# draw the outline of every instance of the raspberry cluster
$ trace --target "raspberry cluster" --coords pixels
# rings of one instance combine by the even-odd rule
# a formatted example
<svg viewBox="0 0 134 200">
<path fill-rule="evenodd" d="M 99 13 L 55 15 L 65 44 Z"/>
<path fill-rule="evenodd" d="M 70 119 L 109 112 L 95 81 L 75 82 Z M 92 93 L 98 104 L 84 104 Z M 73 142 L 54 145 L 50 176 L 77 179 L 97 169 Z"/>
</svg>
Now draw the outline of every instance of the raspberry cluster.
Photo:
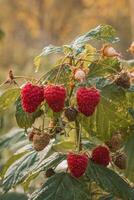
<svg viewBox="0 0 134 200">
<path fill-rule="evenodd" d="M 33 83 L 28 83 L 22 88 L 21 93 L 21 98 L 22 106 L 24 111 L 30 113 L 35 112 L 38 107 L 44 99 L 44 91 L 43 87 L 42 87 L 35 85 L 31 84 Z"/>
<path fill-rule="evenodd" d="M 94 88 L 88 88 L 82 87 L 78 89 L 77 92 L 77 100 L 78 108 L 79 112 L 83 113 L 84 115 L 88 117 L 89 116 L 90 116 L 94 113 L 95 109 L 98 104 L 100 100 L 100 95 L 99 91 Z"/>
<path fill-rule="evenodd" d="M 87 155 L 85 154 L 81 154 L 69 153 L 67 157 L 68 167 L 72 176 L 78 178 L 82 176 L 85 172 L 86 169 L 88 165 L 88 160 L 89 160 Z"/>
</svg>

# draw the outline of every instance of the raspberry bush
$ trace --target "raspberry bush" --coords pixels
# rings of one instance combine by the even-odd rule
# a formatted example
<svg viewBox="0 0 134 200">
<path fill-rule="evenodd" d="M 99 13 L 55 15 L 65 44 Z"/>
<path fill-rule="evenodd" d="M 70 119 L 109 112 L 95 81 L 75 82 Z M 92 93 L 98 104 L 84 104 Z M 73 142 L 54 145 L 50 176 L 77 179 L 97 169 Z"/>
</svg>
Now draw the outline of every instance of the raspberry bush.
<svg viewBox="0 0 134 200">
<path fill-rule="evenodd" d="M 100 200 L 113 199 L 134 200 L 134 194 L 133 184 L 134 178 L 134 161 L 133 157 L 134 141 L 134 106 L 133 99 L 134 93 L 133 62 L 125 59 L 114 47 L 114 43 L 120 41 L 115 35 L 115 31 L 110 25 L 101 25 L 80 36 L 73 40 L 70 44 L 61 46 L 55 46 L 51 45 L 43 49 L 40 55 L 35 58 L 34 63 L 37 72 L 42 64 L 43 58 L 50 54 L 59 54 L 60 57 L 50 71 L 46 72 L 38 79 L 30 77 L 17 76 L 10 70 L 8 79 L 0 86 L 4 89 L 5 84 L 7 87 L 0 97 L 0 110 L 2 114 L 13 104 L 15 108 L 15 113 L 16 121 L 20 129 L 1 137 L 0 142 L 1 153 L 6 147 L 14 153 L 8 161 L 3 166 L 1 172 L 1 186 L 3 193 L 7 192 L 20 185 L 24 188 L 29 200 L 58 200 L 62 199 L 67 200 Z M 91 40 L 98 40 L 97 49 L 89 44 Z"/>
</svg>

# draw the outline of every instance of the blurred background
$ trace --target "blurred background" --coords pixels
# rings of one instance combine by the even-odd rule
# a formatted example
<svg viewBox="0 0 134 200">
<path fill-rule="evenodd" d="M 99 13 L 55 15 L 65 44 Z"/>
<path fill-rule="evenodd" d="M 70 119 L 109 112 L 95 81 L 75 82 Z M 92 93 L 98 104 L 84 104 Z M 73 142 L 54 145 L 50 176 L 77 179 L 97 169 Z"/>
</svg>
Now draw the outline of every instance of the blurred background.
<svg viewBox="0 0 134 200">
<path fill-rule="evenodd" d="M 45 59 L 45 66 L 43 64 L 37 75 L 34 73 L 35 69 L 34 68 L 33 60 L 41 51 L 44 46 L 51 44 L 56 45 L 60 45 L 69 43 L 77 36 L 86 32 L 100 24 L 104 23 L 112 25 L 117 30 L 117 34 L 121 40 L 116 47 L 120 51 L 122 52 L 125 59 L 130 59 L 131 55 L 126 51 L 134 39 L 134 0 L 86 0 L 25 0 L 21 1 L 15 0 L 0 0 L 0 84 L 6 79 L 9 69 L 13 69 L 15 75 L 28 75 L 38 76 L 48 70 L 52 61 L 56 57 L 52 57 Z M 13 126 L 14 122 L 14 112 L 9 110 L 5 120 L 6 125 L 2 125 L 4 121 L 0 121 L 0 130 L 1 133 Z M 1 129 L 3 126 L 6 128 L 1 130 Z"/>
<path fill-rule="evenodd" d="M 12 68 L 17 74 L 32 74 L 34 71 L 33 64 L 33 60 L 35 56 L 39 54 L 42 48 L 46 45 L 50 44 L 58 45 L 65 44 L 69 42 L 75 37 L 87 31 L 101 23 L 105 23 L 114 26 L 117 31 L 117 33 L 121 40 L 121 42 L 118 47 L 120 51 L 125 52 L 134 38 L 134 0 L 88 0 L 28 0 L 19 1 L 17 0 L 0 0 L 0 82 L 5 80 L 8 69 Z M 43 66 L 40 70 L 44 71 Z M 126 52 L 124 56 L 128 56 Z"/>
</svg>

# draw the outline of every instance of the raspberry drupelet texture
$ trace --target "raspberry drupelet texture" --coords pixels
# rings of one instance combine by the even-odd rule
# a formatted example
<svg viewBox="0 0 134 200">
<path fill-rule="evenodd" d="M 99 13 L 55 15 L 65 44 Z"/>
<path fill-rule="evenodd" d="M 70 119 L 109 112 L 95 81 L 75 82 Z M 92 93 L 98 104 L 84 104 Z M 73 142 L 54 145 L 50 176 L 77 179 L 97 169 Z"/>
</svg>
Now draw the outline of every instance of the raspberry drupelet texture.
<svg viewBox="0 0 134 200">
<path fill-rule="evenodd" d="M 22 106 L 24 111 L 30 113 L 35 112 L 37 108 L 41 103 L 44 99 L 44 92 L 43 87 L 42 87 L 35 85 L 31 84 L 33 83 L 28 83 L 22 88 L 21 93 L 21 98 Z"/>
<path fill-rule="evenodd" d="M 59 112 L 63 110 L 66 96 L 66 89 L 64 87 L 55 85 L 50 85 L 44 88 L 44 97 L 50 108 L 55 112 Z"/>
<path fill-rule="evenodd" d="M 77 92 L 77 103 L 79 112 L 83 113 L 84 115 L 88 117 L 89 116 L 90 116 L 94 113 L 95 109 L 95 108 L 98 104 L 100 100 L 100 94 L 98 90 L 94 88 L 88 88 L 82 87 L 78 89 Z"/>
<path fill-rule="evenodd" d="M 68 167 L 72 176 L 78 178 L 82 176 L 85 172 L 88 165 L 89 158 L 88 157 L 86 154 L 80 154 L 82 155 L 71 153 L 69 153 L 67 157 L 67 159 Z"/>
<path fill-rule="evenodd" d="M 99 146 L 95 148 L 92 152 L 91 160 L 95 162 L 97 164 L 99 164 L 105 166 L 105 167 L 108 166 L 111 159 L 110 158 L 110 153 L 108 148 L 104 146 Z"/>
</svg>

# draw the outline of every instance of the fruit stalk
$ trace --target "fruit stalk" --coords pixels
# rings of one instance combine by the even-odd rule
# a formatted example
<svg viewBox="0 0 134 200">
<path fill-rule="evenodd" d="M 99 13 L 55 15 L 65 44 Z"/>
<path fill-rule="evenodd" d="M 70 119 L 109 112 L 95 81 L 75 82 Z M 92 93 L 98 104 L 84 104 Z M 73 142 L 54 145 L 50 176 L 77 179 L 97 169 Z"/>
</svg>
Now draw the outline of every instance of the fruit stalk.
<svg viewBox="0 0 134 200">
<path fill-rule="evenodd" d="M 76 136 L 76 146 L 79 153 L 82 149 L 81 138 L 80 130 L 80 126 L 78 121 L 76 118 L 75 122 Z"/>
</svg>

